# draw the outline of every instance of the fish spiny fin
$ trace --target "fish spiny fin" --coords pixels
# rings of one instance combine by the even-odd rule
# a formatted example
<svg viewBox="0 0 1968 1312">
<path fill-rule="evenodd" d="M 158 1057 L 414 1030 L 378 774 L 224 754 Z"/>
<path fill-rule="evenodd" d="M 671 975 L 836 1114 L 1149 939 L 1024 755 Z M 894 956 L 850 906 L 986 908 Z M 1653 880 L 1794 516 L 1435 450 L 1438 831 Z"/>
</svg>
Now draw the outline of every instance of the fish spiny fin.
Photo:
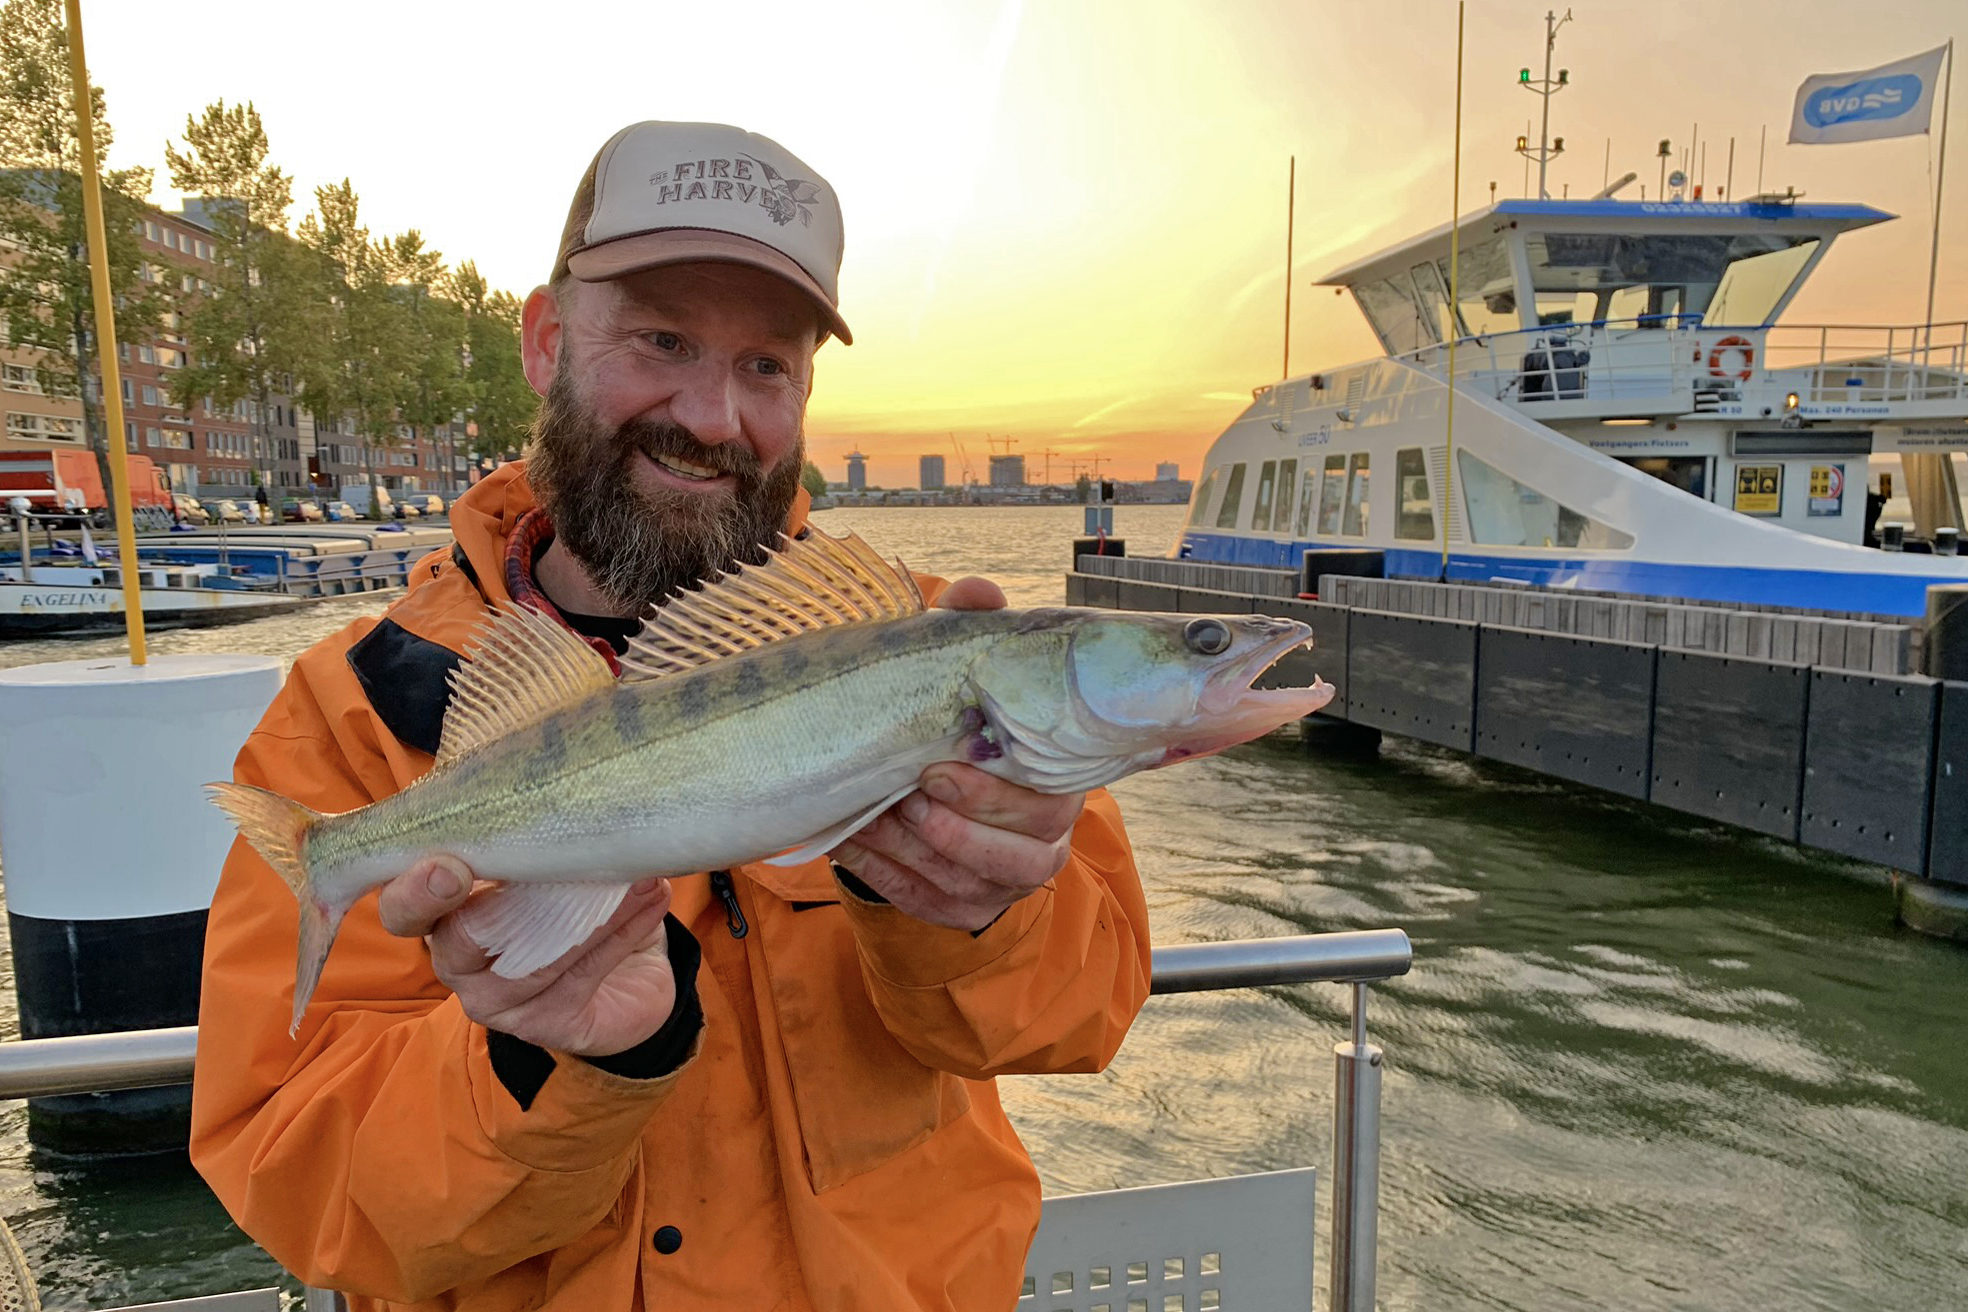
<svg viewBox="0 0 1968 1312">
<path fill-rule="evenodd" d="M 580 637 L 535 609 L 515 606 L 501 610 L 474 638 L 464 660 L 449 678 L 452 694 L 446 708 L 436 762 L 442 764 L 482 744 L 501 738 L 557 709 L 614 685 L 614 677 L 606 659 Z"/>
<path fill-rule="evenodd" d="M 696 590 L 677 593 L 649 615 L 622 659 L 626 678 L 653 678 L 687 671 L 785 637 L 838 625 L 902 618 L 925 610 L 923 596 L 906 568 L 886 561 L 852 532 L 838 539 L 815 529 L 804 539 L 781 538 L 779 549 L 769 552 L 763 565 L 741 566 Z"/>
<path fill-rule="evenodd" d="M 503 884 L 489 892 L 474 897 L 459 914 L 467 935 L 494 959 L 491 971 L 502 978 L 520 978 L 550 964 L 587 938 L 613 915 L 630 889 L 628 882 L 580 882 L 547 884 Z"/>
<path fill-rule="evenodd" d="M 328 904 L 317 894 L 305 860 L 304 844 L 308 833 L 323 815 L 266 789 L 229 782 L 216 782 L 205 785 L 211 800 L 231 817 L 241 834 L 294 893 L 299 909 L 298 950 L 290 1035 L 297 1033 L 305 1009 L 318 984 L 342 917 L 349 907 Z"/>
</svg>

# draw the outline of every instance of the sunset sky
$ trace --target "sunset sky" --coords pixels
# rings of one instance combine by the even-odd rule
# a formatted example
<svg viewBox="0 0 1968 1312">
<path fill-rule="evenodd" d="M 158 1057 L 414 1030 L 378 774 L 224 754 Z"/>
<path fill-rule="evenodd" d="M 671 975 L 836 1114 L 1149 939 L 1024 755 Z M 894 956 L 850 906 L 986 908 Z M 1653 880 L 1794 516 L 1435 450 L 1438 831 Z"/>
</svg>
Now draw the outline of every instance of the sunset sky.
<svg viewBox="0 0 1968 1312">
<path fill-rule="evenodd" d="M 473 258 L 495 285 L 523 292 L 545 277 L 572 187 L 599 143 L 624 123 L 646 118 L 729 121 L 773 136 L 831 180 L 843 200 L 847 237 L 841 304 L 857 344 L 824 348 L 808 426 L 811 454 L 836 479 L 856 445 L 870 456 L 871 482 L 914 486 L 917 453 L 950 454 L 954 432 L 982 474 L 989 436 L 1015 438 L 1033 476 L 1099 452 L 1125 478 L 1172 459 L 1191 477 L 1211 439 L 1281 367 L 1287 157 L 1299 163 L 1291 361 L 1295 373 L 1376 353 L 1352 300 L 1308 285 L 1321 272 L 1450 217 L 1456 6 L 1446 0 L 972 0 L 734 5 L 370 3 L 300 6 L 217 0 L 186 8 L 123 0 L 83 0 L 88 51 L 117 135 L 110 163 L 159 167 L 155 201 L 175 206 L 161 156 L 189 113 L 216 99 L 255 101 L 304 213 L 316 184 L 351 177 L 376 234 L 416 227 L 449 259 Z M 1795 86 L 1808 74 L 1863 68 L 1968 36 L 1959 0 L 1903 0 L 1860 7 L 1820 0 L 1658 1 L 1647 6 L 1575 4 L 1557 51 L 1574 84 L 1554 100 L 1552 130 L 1569 148 L 1551 169 L 1551 192 L 1593 193 L 1606 172 L 1637 171 L 1653 194 L 1659 138 L 1681 148 L 1699 122 L 1710 191 L 1722 184 L 1735 137 L 1734 195 L 1755 190 L 1759 128 L 1769 127 L 1764 186 L 1877 205 L 1905 218 L 1843 239 L 1786 321 L 1912 323 L 1922 314 L 1932 199 L 1932 138 L 1829 147 L 1783 146 Z M 1541 69 L 1544 5 L 1470 5 L 1461 208 L 1523 193 L 1524 165 L 1510 150 L 1538 101 L 1515 84 L 1520 65 Z M 1968 113 L 1955 107 L 1937 320 L 1968 318 Z"/>
</svg>

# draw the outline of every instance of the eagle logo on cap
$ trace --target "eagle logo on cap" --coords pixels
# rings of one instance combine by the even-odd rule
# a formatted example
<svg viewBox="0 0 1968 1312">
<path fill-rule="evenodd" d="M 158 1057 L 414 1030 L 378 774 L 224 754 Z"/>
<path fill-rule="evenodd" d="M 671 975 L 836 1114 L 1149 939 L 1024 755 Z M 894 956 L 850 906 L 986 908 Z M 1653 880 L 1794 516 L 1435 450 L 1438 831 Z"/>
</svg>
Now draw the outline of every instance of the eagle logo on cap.
<svg viewBox="0 0 1968 1312">
<path fill-rule="evenodd" d="M 784 177 L 769 163 L 750 156 L 742 156 L 759 166 L 768 180 L 769 188 L 760 196 L 761 204 L 777 224 L 785 226 L 797 215 L 803 226 L 810 226 L 811 211 L 808 207 L 820 199 L 818 184 L 810 181 Z"/>
</svg>

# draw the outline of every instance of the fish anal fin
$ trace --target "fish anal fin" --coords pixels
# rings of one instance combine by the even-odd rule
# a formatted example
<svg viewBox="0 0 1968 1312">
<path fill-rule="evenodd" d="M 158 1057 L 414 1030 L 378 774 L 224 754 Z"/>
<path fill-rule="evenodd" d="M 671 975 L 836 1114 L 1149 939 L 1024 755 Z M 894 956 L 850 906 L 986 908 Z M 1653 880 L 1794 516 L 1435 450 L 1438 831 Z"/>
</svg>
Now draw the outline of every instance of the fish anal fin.
<svg viewBox="0 0 1968 1312">
<path fill-rule="evenodd" d="M 915 580 L 899 562 L 890 564 L 854 533 L 836 538 L 815 529 L 802 539 L 784 538 L 761 565 L 743 566 L 697 590 L 678 593 L 650 613 L 623 658 L 626 679 L 653 678 L 685 672 L 780 639 L 833 626 L 901 618 L 926 609 Z"/>
<path fill-rule="evenodd" d="M 459 912 L 466 934 L 494 959 L 491 970 L 501 978 L 519 978 L 552 963 L 586 939 L 612 916 L 631 887 L 626 880 L 558 883 L 507 883 L 477 895 Z"/>
<path fill-rule="evenodd" d="M 551 712 L 615 684 L 609 662 L 583 639 L 536 609 L 515 606 L 501 610 L 475 637 L 458 668 L 449 676 L 452 694 L 446 708 L 436 763 L 443 764 L 471 749 L 505 736 Z"/>
<path fill-rule="evenodd" d="M 764 864 L 779 866 L 795 866 L 815 859 L 829 852 L 842 841 L 868 824 L 890 807 L 917 790 L 917 783 L 912 781 L 908 786 L 890 795 L 875 805 L 844 823 L 810 839 L 795 848 L 765 859 Z"/>
</svg>

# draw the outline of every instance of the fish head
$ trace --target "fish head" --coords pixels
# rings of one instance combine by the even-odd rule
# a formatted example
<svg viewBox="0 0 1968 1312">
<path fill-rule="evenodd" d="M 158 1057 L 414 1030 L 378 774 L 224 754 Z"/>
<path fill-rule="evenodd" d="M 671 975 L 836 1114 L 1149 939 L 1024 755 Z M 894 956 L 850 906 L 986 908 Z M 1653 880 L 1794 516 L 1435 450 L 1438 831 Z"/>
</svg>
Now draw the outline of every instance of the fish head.
<svg viewBox="0 0 1968 1312">
<path fill-rule="evenodd" d="M 978 763 L 1027 786 L 1062 791 L 1094 786 L 1133 772 L 1221 751 L 1322 708 L 1334 694 L 1330 685 L 1260 690 L 1251 685 L 1282 656 L 1312 639 L 1312 630 L 1302 622 L 1252 615 L 1184 616 L 1108 611 L 1031 611 L 1022 629 L 982 654 L 971 674 L 986 725 L 972 759 L 996 749 L 1002 756 Z"/>
</svg>

